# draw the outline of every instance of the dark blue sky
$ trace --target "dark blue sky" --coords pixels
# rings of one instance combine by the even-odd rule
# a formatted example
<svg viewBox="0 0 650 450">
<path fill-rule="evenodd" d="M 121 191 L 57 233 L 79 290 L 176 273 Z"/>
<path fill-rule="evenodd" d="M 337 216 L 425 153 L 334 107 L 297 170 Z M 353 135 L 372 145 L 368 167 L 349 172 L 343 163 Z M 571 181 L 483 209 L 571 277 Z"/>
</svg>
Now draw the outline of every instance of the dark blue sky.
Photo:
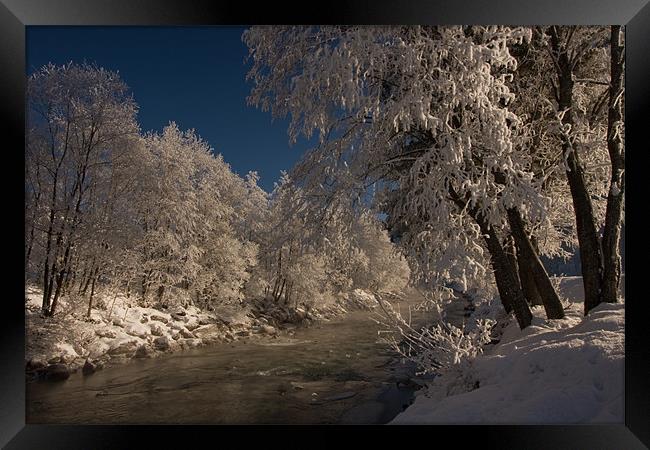
<svg viewBox="0 0 650 450">
<path fill-rule="evenodd" d="M 288 120 L 271 121 L 271 115 L 245 104 L 251 85 L 244 80 L 250 64 L 245 64 L 247 48 L 240 38 L 245 27 L 87 27 L 29 26 L 26 37 L 27 65 L 28 74 L 49 62 L 62 64 L 70 61 L 96 63 L 105 68 L 119 72 L 121 77 L 129 86 L 140 108 L 139 121 L 143 131 L 160 130 L 172 119 L 183 129 L 193 128 L 241 175 L 255 169 L 261 176 L 260 185 L 269 192 L 281 171 L 290 169 L 309 145 L 302 141 L 289 148 L 287 132 Z"/>
</svg>

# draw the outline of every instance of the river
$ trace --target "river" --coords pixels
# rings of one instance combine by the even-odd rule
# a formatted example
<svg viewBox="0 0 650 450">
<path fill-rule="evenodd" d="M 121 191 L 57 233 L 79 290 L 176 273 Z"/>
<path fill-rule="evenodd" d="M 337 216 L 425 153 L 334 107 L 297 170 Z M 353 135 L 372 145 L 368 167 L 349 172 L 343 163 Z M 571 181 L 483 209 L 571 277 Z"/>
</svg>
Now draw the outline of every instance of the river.
<svg viewBox="0 0 650 450">
<path fill-rule="evenodd" d="M 27 423 L 106 424 L 350 424 L 359 423 L 376 424 L 387 423 L 413 400 L 415 385 L 400 382 L 414 373 L 414 366 L 398 359 L 387 345 L 378 342 L 378 332 L 381 327 L 372 320 L 374 312 L 354 311 L 336 320 L 296 329 L 293 335 L 283 334 L 276 338 L 260 337 L 179 352 L 149 359 L 135 359 L 125 364 L 109 367 L 86 377 L 77 372 L 64 382 L 36 382 L 27 384 Z M 399 305 L 403 311 L 423 300 L 412 291 Z M 418 323 L 431 322 L 435 313 L 422 311 L 414 313 L 413 320 Z"/>
</svg>

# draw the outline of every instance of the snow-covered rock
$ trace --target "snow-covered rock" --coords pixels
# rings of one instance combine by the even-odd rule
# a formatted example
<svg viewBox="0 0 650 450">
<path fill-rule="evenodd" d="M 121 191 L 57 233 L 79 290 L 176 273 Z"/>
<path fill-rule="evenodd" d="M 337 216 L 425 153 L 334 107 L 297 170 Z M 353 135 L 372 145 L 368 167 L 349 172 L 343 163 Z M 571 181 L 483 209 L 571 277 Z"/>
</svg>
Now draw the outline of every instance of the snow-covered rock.
<svg viewBox="0 0 650 450">
<path fill-rule="evenodd" d="M 137 347 L 138 341 L 134 339 L 121 338 L 115 340 L 112 345 L 108 351 L 108 354 L 112 355 L 127 354 L 133 353 Z"/>
<path fill-rule="evenodd" d="M 202 345 L 202 340 L 198 338 L 187 338 L 179 341 L 182 347 L 187 348 L 194 348 L 198 347 Z"/>
<path fill-rule="evenodd" d="M 355 289 L 346 296 L 346 299 L 349 304 L 357 308 L 371 310 L 378 306 L 378 303 L 374 295 L 365 291 L 361 289 Z"/>
<path fill-rule="evenodd" d="M 200 338 L 215 337 L 221 335 L 220 329 L 217 325 L 213 324 L 208 324 L 210 325 L 205 325 L 201 326 L 193 331 L 194 335 Z"/>
<path fill-rule="evenodd" d="M 108 328 L 101 328 L 95 330 L 95 334 L 100 337 L 112 338 L 116 338 L 116 333 L 112 330 Z"/>
<path fill-rule="evenodd" d="M 181 337 L 188 339 L 192 339 L 196 337 L 194 334 L 187 329 L 185 328 L 181 328 L 179 331 Z"/>
<path fill-rule="evenodd" d="M 92 345 L 89 352 L 89 357 L 94 358 L 98 358 L 105 354 L 110 350 L 111 346 L 110 340 L 96 340 Z"/>
<path fill-rule="evenodd" d="M 151 335 L 156 336 L 163 336 L 165 332 L 165 331 L 162 326 L 156 324 L 152 324 L 150 327 L 150 329 Z"/>
<path fill-rule="evenodd" d="M 128 335 L 135 336 L 142 338 L 146 337 L 149 333 L 151 335 L 149 326 L 143 324 L 138 322 L 128 324 L 124 327 L 125 331 Z"/>
<path fill-rule="evenodd" d="M 169 325 L 171 329 L 180 331 L 181 330 L 185 328 L 185 324 L 183 322 L 173 321 L 175 322 L 170 322 Z"/>
<path fill-rule="evenodd" d="M 202 325 L 200 325 L 198 317 L 193 316 L 188 319 L 188 320 L 185 325 L 185 326 L 189 331 L 193 331 L 200 327 Z"/>
<path fill-rule="evenodd" d="M 272 326 L 268 325 L 262 325 L 260 328 L 263 332 L 269 335 L 277 335 L 278 333 L 277 329 Z"/>
<path fill-rule="evenodd" d="M 60 356 L 60 362 L 68 364 L 79 358 L 79 355 L 72 345 L 68 343 L 59 342 L 55 346 Z"/>
</svg>

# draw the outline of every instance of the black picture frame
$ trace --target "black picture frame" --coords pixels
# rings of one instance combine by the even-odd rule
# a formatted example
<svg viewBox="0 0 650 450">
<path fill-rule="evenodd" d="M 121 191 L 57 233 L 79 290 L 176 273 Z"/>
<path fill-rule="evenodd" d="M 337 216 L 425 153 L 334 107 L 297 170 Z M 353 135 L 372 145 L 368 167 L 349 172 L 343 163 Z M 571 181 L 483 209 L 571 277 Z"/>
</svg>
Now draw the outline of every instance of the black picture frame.
<svg viewBox="0 0 650 450">
<path fill-rule="evenodd" d="M 25 448 L 131 448 L 137 440 L 162 448 L 198 445 L 197 439 L 216 445 L 225 443 L 226 436 L 248 441 L 250 430 L 260 431 L 266 441 L 289 444 L 296 427 L 281 427 L 139 426 L 83 426 L 25 425 L 25 384 L 24 361 L 25 332 L 22 276 L 17 262 L 24 256 L 19 236 L 24 229 L 20 218 L 24 211 L 19 192 L 24 141 L 25 27 L 32 25 L 168 25 L 330 24 L 491 24 L 626 25 L 626 141 L 628 149 L 626 203 L 633 202 L 626 216 L 627 242 L 635 242 L 625 253 L 633 259 L 643 255 L 641 236 L 643 211 L 643 185 L 643 153 L 649 149 L 643 131 L 642 112 L 647 111 L 650 92 L 648 62 L 650 55 L 650 6 L 647 0 L 464 0 L 412 0 L 408 3 L 384 0 L 333 1 L 311 7 L 271 2 L 254 5 L 243 1 L 123 0 L 0 0 L 0 105 L 6 135 L 14 145 L 4 146 L 3 159 L 9 160 L 3 175 L 5 200 L 12 205 L 6 213 L 5 259 L 11 269 L 3 270 L 4 292 L 0 317 L 0 350 L 2 365 L 0 372 L 0 444 L 8 449 Z M 316 442 L 326 435 L 340 442 L 340 431 L 367 431 L 388 444 L 386 438 L 415 447 L 414 433 L 435 445 L 444 441 L 500 448 L 545 449 L 549 448 L 622 449 L 648 448 L 650 444 L 650 409 L 648 352 L 646 329 L 647 301 L 637 294 L 642 281 L 636 276 L 643 268 L 627 263 L 626 282 L 631 283 L 633 299 L 626 303 L 625 384 L 625 423 L 618 425 L 462 426 L 338 427 L 300 427 L 300 431 L 307 429 L 308 442 Z"/>
</svg>

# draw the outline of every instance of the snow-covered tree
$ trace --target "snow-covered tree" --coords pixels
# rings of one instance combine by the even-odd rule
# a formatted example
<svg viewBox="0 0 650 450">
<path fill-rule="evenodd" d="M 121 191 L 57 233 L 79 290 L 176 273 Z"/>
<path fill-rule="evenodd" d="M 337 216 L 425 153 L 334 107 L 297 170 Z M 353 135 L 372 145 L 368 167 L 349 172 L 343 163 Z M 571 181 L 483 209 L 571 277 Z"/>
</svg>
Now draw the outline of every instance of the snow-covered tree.
<svg viewBox="0 0 650 450">
<path fill-rule="evenodd" d="M 55 312 L 58 299 L 71 272 L 71 264 L 75 260 L 77 251 L 87 245 L 108 245 L 102 242 L 91 244 L 81 239 L 81 232 L 105 227 L 105 215 L 94 214 L 97 203 L 105 206 L 111 203 L 113 172 L 137 140 L 139 129 L 135 118 L 137 107 L 126 86 L 116 73 L 91 65 L 79 65 L 70 63 L 62 66 L 46 65 L 29 77 L 27 90 L 26 187 L 26 218 L 28 222 L 26 241 L 26 269 L 34 276 L 40 277 L 43 285 L 43 311 L 51 316 Z"/>
<path fill-rule="evenodd" d="M 311 223 L 312 217 L 309 205 L 312 199 L 287 173 L 283 173 L 271 196 L 264 237 L 260 242 L 259 263 L 248 286 L 251 296 L 268 296 L 288 307 L 296 308 L 301 305 L 318 306 L 352 290 L 358 288 L 376 291 L 398 291 L 404 288 L 409 280 L 410 271 L 406 260 L 397 250 L 378 220 L 365 210 L 358 214 L 350 209 L 340 208 L 329 214 L 327 220 L 317 224 Z"/>
<path fill-rule="evenodd" d="M 255 246 L 248 241 L 239 239 L 235 227 L 241 225 L 235 212 L 239 204 L 233 203 L 234 193 L 233 186 L 238 186 L 244 194 L 244 181 L 231 171 L 220 155 L 215 156 L 211 148 L 192 131 L 182 131 L 173 122 L 160 134 L 150 133 L 146 138 L 147 158 L 142 167 L 142 188 L 133 200 L 138 206 L 138 220 L 142 229 L 142 237 L 134 248 L 140 256 L 142 298 L 152 291 L 157 301 L 163 301 L 163 297 L 189 300 L 192 291 L 200 303 L 239 301 L 241 288 L 247 279 L 249 267 L 255 263 Z"/>
<path fill-rule="evenodd" d="M 516 237 L 526 252 L 532 252 L 524 227 L 525 220 L 535 223 L 545 220 L 549 201 L 528 168 L 530 155 L 515 144 L 522 133 L 521 119 L 508 108 L 514 97 L 508 86 L 518 62 L 509 52 L 509 45 L 529 39 L 530 29 L 498 27 L 254 27 L 243 34 L 253 62 L 249 77 L 255 83 L 249 101 L 276 116 L 290 116 L 289 138 L 294 141 L 299 134 L 319 136 L 320 145 L 304 158 L 295 176 L 312 197 L 321 199 L 323 217 L 343 200 L 358 202 L 367 197 L 370 185 L 383 190 L 383 204 L 392 228 L 401 230 L 402 242 L 419 261 L 420 278 L 437 284 L 441 278 L 482 275 L 491 263 L 504 306 L 513 309 L 522 328 L 530 323 L 531 315 L 513 266 L 504 247 L 506 237 L 500 231 L 517 224 Z M 562 317 L 561 305 L 537 257 L 536 272 L 546 288 L 544 302 L 549 317 Z"/>
<path fill-rule="evenodd" d="M 357 258 L 349 258 L 351 267 L 353 287 L 365 289 L 376 292 L 402 292 L 410 280 L 410 268 L 405 257 L 401 253 L 395 244 L 391 242 L 388 234 L 379 221 L 367 212 L 359 217 L 353 225 L 351 237 Z"/>
<path fill-rule="evenodd" d="M 623 191 L 618 186 L 624 186 L 624 157 L 622 116 L 624 57 L 623 35 L 620 28 L 594 27 L 536 27 L 531 43 L 518 51 L 522 63 L 514 84 L 518 98 L 516 106 L 520 115 L 525 116 L 532 136 L 531 148 L 536 176 L 543 180 L 544 189 L 552 199 L 551 216 L 553 226 L 538 230 L 539 241 L 547 252 L 553 252 L 563 245 L 579 244 L 585 293 L 585 313 L 602 301 L 616 301 L 620 276 L 619 238 L 623 214 Z"/>
</svg>

